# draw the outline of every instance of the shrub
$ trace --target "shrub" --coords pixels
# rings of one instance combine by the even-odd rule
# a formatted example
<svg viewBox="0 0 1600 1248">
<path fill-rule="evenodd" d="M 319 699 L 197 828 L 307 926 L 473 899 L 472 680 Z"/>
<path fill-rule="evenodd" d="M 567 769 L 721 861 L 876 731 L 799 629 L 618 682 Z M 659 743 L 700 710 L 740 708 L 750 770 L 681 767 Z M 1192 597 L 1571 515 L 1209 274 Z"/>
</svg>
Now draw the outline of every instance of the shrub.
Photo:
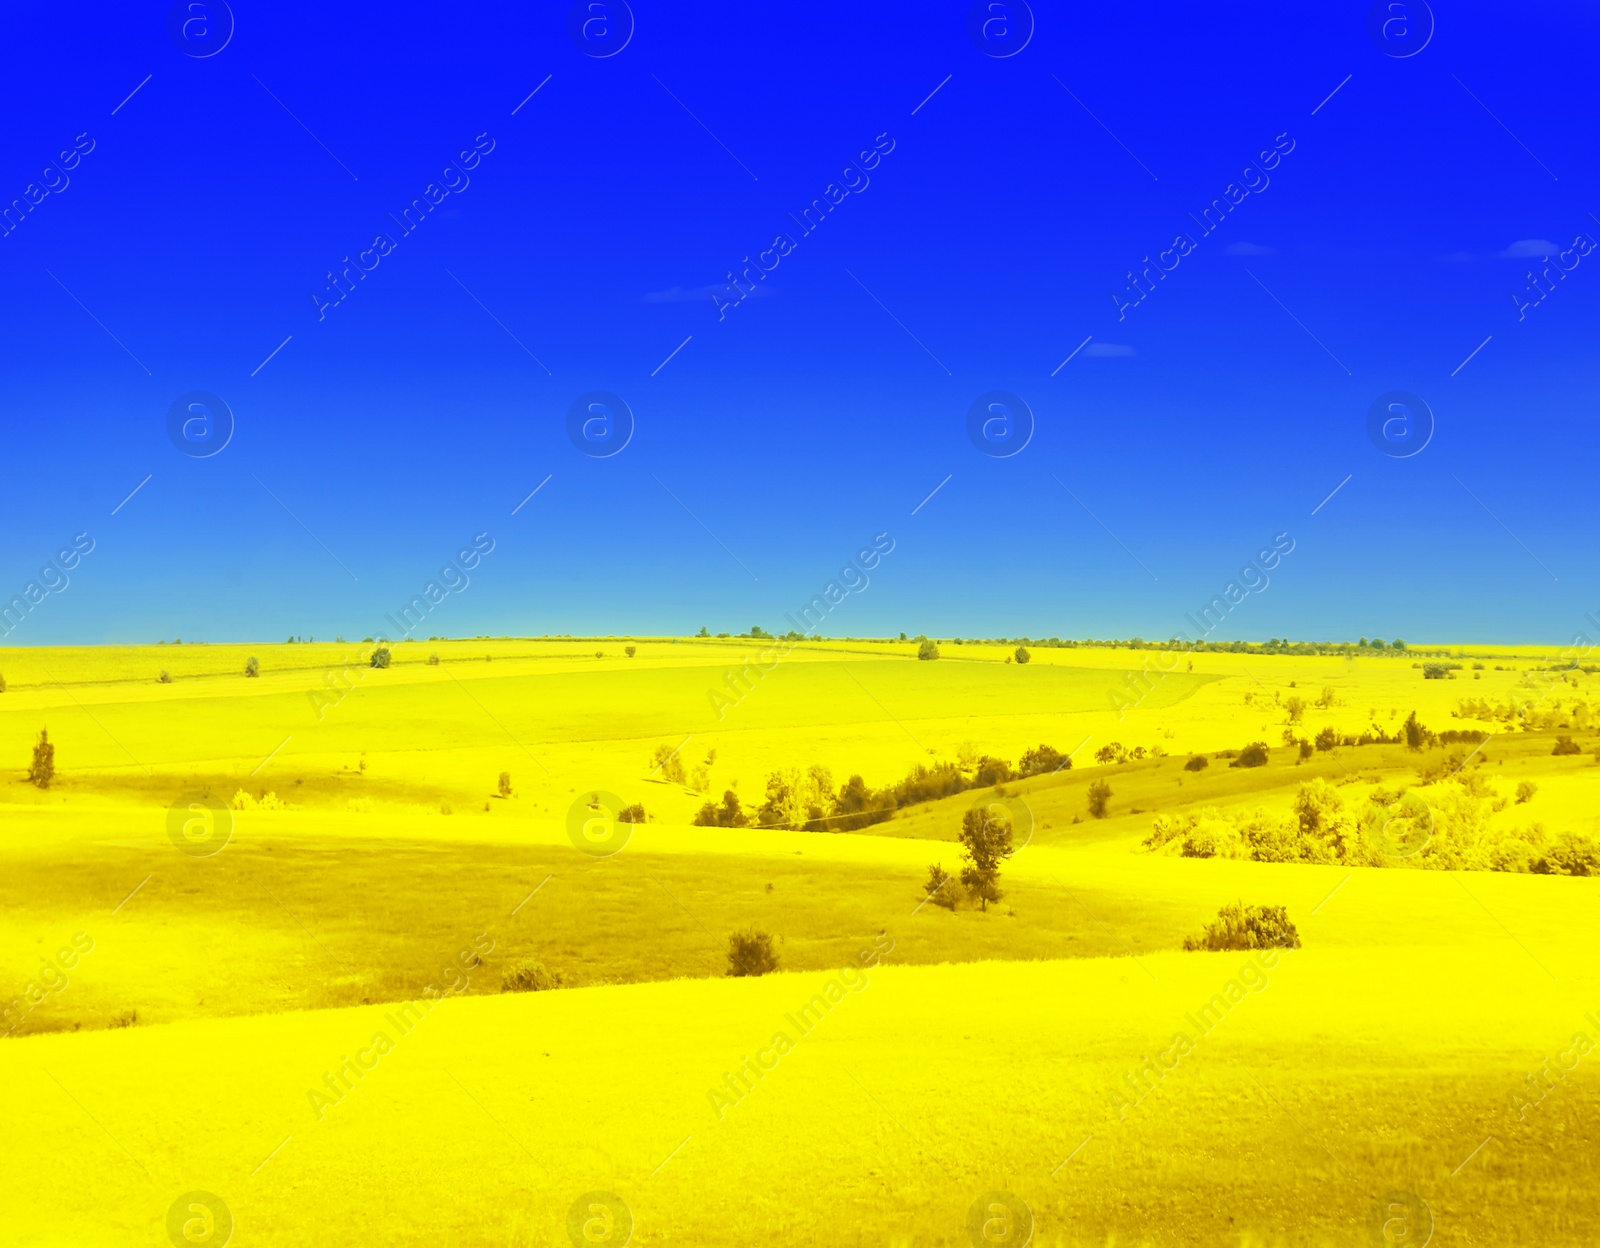
<svg viewBox="0 0 1600 1248">
<path fill-rule="evenodd" d="M 1319 731 L 1315 739 L 1315 749 L 1322 751 L 1331 751 L 1340 744 L 1340 737 L 1336 730 L 1331 727 L 1326 727 Z"/>
<path fill-rule="evenodd" d="M 1269 750 L 1265 743 L 1257 741 L 1247 745 L 1230 764 L 1230 767 L 1258 767 L 1266 764 L 1268 760 Z"/>
<path fill-rule="evenodd" d="M 923 885 L 929 901 L 938 906 L 954 911 L 958 900 L 958 894 L 953 885 L 955 880 L 939 863 L 930 864 L 927 881 Z"/>
<path fill-rule="evenodd" d="M 925 639 L 920 643 L 917 656 L 919 660 L 929 661 L 939 659 L 939 649 L 933 641 Z"/>
<path fill-rule="evenodd" d="M 1290 696 L 1283 704 L 1289 724 L 1296 724 L 1301 723 L 1306 705 L 1305 700 L 1297 696 Z"/>
<path fill-rule="evenodd" d="M 1097 819 L 1106 817 L 1108 804 L 1112 791 L 1109 783 L 1102 779 L 1094 781 L 1088 788 L 1088 806 L 1090 814 Z"/>
<path fill-rule="evenodd" d="M 663 779 L 669 782 L 682 784 L 686 778 L 685 766 L 678 754 L 678 749 L 664 743 L 657 746 L 652 757 L 652 774 L 660 774 Z"/>
<path fill-rule="evenodd" d="M 47 730 L 41 729 L 37 743 L 33 746 L 32 761 L 27 779 L 41 789 L 47 789 L 52 782 L 55 774 L 55 748 L 48 738 Z"/>
<path fill-rule="evenodd" d="M 509 798 L 512 794 L 512 786 L 510 773 L 507 771 L 503 771 L 499 773 L 498 782 L 498 793 L 501 798 Z"/>
<path fill-rule="evenodd" d="M 1551 751 L 1552 755 L 1574 755 L 1582 752 L 1581 746 L 1574 742 L 1570 735 L 1560 735 L 1555 745 Z"/>
<path fill-rule="evenodd" d="M 1298 758 L 1301 761 L 1311 758 L 1314 752 L 1314 748 L 1311 742 L 1302 738 L 1298 743 Z"/>
<path fill-rule="evenodd" d="M 754 926 L 729 934 L 727 955 L 728 961 L 727 975 L 734 977 L 757 977 L 777 970 L 778 956 L 770 934 Z"/>
<path fill-rule="evenodd" d="M 259 677 L 260 667 L 257 657 L 252 656 L 247 659 L 244 671 L 245 676 L 251 678 Z"/>
<path fill-rule="evenodd" d="M 1128 761 L 1128 753 L 1125 747 L 1117 742 L 1111 742 L 1097 750 L 1095 757 L 1097 762 L 1104 764 L 1120 764 Z"/>
<path fill-rule="evenodd" d="M 1600 846 L 1590 839 L 1576 833 L 1566 832 L 1559 837 L 1555 844 L 1548 848 L 1531 869 L 1536 873 L 1581 876 L 1600 876 Z"/>
<path fill-rule="evenodd" d="M 1208 924 L 1201 935 L 1186 938 L 1183 945 L 1186 951 L 1250 950 L 1262 948 L 1300 948 L 1299 937 L 1283 906 L 1246 906 L 1236 903 L 1220 908 L 1217 920 Z"/>
<path fill-rule="evenodd" d="M 426 661 L 429 666 L 439 666 L 440 660 L 438 653 L 430 653 Z"/>
<path fill-rule="evenodd" d="M 554 990 L 564 986 L 564 975 L 559 972 L 551 972 L 542 963 L 535 961 L 523 961 L 505 971 L 502 976 L 501 992 L 528 992 Z"/>
<path fill-rule="evenodd" d="M 379 646 L 372 651 L 370 662 L 370 667 L 385 669 L 391 666 L 391 653 L 388 646 Z"/>
<path fill-rule="evenodd" d="M 624 648 L 625 655 L 630 658 L 634 657 L 637 651 L 637 647 L 633 645 L 629 645 Z"/>
<path fill-rule="evenodd" d="M 619 811 L 616 817 L 617 822 L 639 824 L 647 821 L 648 817 L 644 807 L 638 802 Z"/>
<path fill-rule="evenodd" d="M 1026 664 L 1031 660 L 1031 656 L 1028 650 L 1024 647 L 1018 646 L 1014 653 L 1015 660 L 1019 664 Z"/>
<path fill-rule="evenodd" d="M 1070 756 L 1064 755 L 1049 745 L 1042 744 L 1036 748 L 1025 752 L 1019 761 L 1018 768 L 1018 775 L 1024 778 L 1035 775 L 1052 773 L 1072 768 Z"/>
<path fill-rule="evenodd" d="M 1515 799 L 1518 804 L 1524 804 L 1531 800 L 1537 791 L 1537 786 L 1533 781 L 1523 780 L 1517 784 Z"/>
<path fill-rule="evenodd" d="M 604 657 L 604 652 L 600 650 L 595 651 L 595 658 L 599 659 Z"/>
<path fill-rule="evenodd" d="M 158 683 L 168 684 L 172 683 L 172 678 L 169 671 L 162 669 L 158 676 Z"/>
<path fill-rule="evenodd" d="M 5 692 L 6 688 L 6 684 L 3 675 L 0 675 L 0 693 Z"/>
<path fill-rule="evenodd" d="M 1184 765 L 1184 771 L 1197 772 L 1203 770 L 1209 766 L 1209 758 L 1202 754 L 1190 754 Z"/>
<path fill-rule="evenodd" d="M 693 817 L 692 823 L 697 826 L 743 827 L 749 824 L 748 816 L 743 812 L 739 798 L 732 790 L 725 790 L 721 807 L 708 800 Z"/>
</svg>

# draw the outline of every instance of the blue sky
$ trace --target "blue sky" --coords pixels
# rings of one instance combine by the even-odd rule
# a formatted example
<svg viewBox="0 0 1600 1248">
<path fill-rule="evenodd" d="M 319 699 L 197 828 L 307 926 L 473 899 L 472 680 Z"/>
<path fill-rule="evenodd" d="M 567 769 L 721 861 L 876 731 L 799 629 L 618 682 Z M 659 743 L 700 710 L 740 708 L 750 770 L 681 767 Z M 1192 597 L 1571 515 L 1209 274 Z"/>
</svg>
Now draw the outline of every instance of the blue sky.
<svg viewBox="0 0 1600 1248">
<path fill-rule="evenodd" d="M 827 625 L 832 634 L 1171 636 L 1279 532 L 1296 546 L 1219 636 L 1565 642 L 1600 603 L 1592 505 L 1600 256 L 1569 258 L 1544 299 L 1518 310 L 1527 270 L 1600 230 L 1590 58 L 1600 16 L 1591 6 L 1439 6 L 1426 47 L 1389 56 L 1369 34 L 1366 5 L 1033 6 L 1033 38 L 1010 57 L 979 47 L 961 2 L 744 11 L 678 0 L 634 6 L 627 46 L 581 46 L 558 2 L 465 16 L 388 6 L 232 5 L 232 37 L 211 56 L 188 55 L 154 4 L 63 27 L 57 5 L 22 3 L 1 53 L 8 123 L 0 137 L 0 201 L 38 198 L 0 238 L 0 415 L 6 463 L 0 594 L 14 596 L 80 531 L 96 548 L 7 638 L 7 644 L 366 636 L 480 532 L 496 546 L 427 626 L 444 635 L 775 630 L 880 532 L 896 547 Z M 633 415 L 632 439 L 614 456 L 587 455 L 568 437 L 568 409 L 594 391 L 620 396 Z M 995 390 L 1022 398 L 1035 428 L 1017 455 L 988 456 L 967 437 L 967 409 Z M 1368 408 L 1395 390 L 1426 401 L 1435 429 L 1421 452 L 1399 459 L 1368 439 Z M 231 441 L 202 459 L 168 439 L 168 409 L 193 391 L 219 395 L 234 415 Z M 1125 274 L 1171 250 L 1179 232 L 1194 246 L 1130 308 Z M 1206 235 L 1193 219 L 1231 186 L 1257 185 Z M 732 307 L 725 281 L 765 251 L 772 268 Z M 452 189 L 406 234 L 395 220 L 432 185 Z M 832 185 L 838 202 L 808 234 L 795 219 Z M 331 307 L 326 275 L 350 258 L 349 294 Z"/>
</svg>

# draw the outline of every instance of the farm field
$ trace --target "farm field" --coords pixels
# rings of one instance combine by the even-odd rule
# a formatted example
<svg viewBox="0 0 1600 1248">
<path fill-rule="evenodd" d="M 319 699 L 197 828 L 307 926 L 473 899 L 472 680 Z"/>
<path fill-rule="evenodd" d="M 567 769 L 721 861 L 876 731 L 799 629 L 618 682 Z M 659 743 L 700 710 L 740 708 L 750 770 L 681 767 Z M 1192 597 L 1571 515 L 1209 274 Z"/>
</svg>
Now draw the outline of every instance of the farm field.
<svg viewBox="0 0 1600 1248">
<path fill-rule="evenodd" d="M 1489 1245 L 1519 1238 L 1538 1209 L 1541 1242 L 1585 1244 L 1597 1213 L 1600 882 L 1552 851 L 1497 871 L 1436 858 L 1269 860 L 1180 838 L 1151 853 L 1154 827 L 1324 819 L 1336 843 L 1363 843 L 1366 814 L 1408 792 L 1425 803 L 1438 846 L 1465 828 L 1486 848 L 1596 838 L 1600 791 L 1594 674 L 1564 667 L 1556 649 L 1474 647 L 1446 679 L 1426 679 L 1412 657 L 1193 653 L 1163 676 L 1160 651 L 1037 646 L 1024 666 L 1001 644 L 941 642 L 938 662 L 919 662 L 914 641 L 807 641 L 762 672 L 760 639 L 613 638 L 411 642 L 376 669 L 364 644 L 1 649 L 0 1001 L 12 1001 L 0 1055 L 8 1095 L 7 1244 L 161 1243 L 189 1192 L 225 1204 L 234 1243 L 621 1244 L 954 1244 L 1217 1245 L 1424 1243 Z M 883 794 L 920 766 L 970 777 L 963 791 L 906 802 L 880 821 L 833 832 L 757 824 L 774 775 L 798 779 L 814 766 Z M 957 874 L 965 816 L 1004 805 L 1017 842 L 989 904 L 927 891 L 930 863 Z M 1187 951 L 1185 945 L 1232 903 L 1284 907 L 1300 947 Z M 597 855 L 575 833 L 597 792 L 644 811 Z M 971 780 L 985 755 L 1016 762 L 1044 742 L 1072 761 L 992 786 Z M 729 934 L 769 933 L 778 965 L 761 976 L 730 975 Z M 56 752 L 48 788 L 27 781 L 29 749 L 44 728 Z M 696 826 L 696 812 L 731 792 L 741 826 Z M 183 842 L 192 801 L 207 802 L 209 840 Z M 1410 716 L 1458 739 L 1406 742 Z M 1270 747 L 1261 766 L 1229 766 L 1255 741 Z M 504 990 L 535 963 L 545 991 Z"/>
</svg>

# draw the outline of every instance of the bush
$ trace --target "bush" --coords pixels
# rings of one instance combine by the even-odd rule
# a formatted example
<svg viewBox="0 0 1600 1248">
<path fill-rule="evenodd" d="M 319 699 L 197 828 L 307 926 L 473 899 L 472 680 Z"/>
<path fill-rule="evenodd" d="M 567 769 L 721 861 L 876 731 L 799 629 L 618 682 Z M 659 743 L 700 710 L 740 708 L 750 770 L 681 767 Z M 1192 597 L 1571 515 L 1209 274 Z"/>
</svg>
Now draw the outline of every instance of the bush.
<svg viewBox="0 0 1600 1248">
<path fill-rule="evenodd" d="M 625 655 L 630 658 L 634 657 L 638 648 L 633 645 L 629 645 L 624 648 Z"/>
<path fill-rule="evenodd" d="M 258 659 L 252 656 L 247 659 L 244 671 L 245 676 L 251 678 L 259 677 L 260 667 Z"/>
<path fill-rule="evenodd" d="M 734 977 L 756 977 L 775 971 L 778 966 L 778 956 L 769 933 L 754 926 L 732 934 L 728 938 L 728 960 L 727 975 Z"/>
<path fill-rule="evenodd" d="M 1031 656 L 1028 650 L 1024 647 L 1018 646 L 1014 653 L 1014 658 L 1018 664 L 1026 664 L 1031 660 Z"/>
<path fill-rule="evenodd" d="M 930 864 L 928 877 L 923 886 L 930 902 L 954 912 L 959 898 L 958 892 L 954 887 L 954 879 L 939 863 Z"/>
<path fill-rule="evenodd" d="M 535 961 L 525 961 L 517 964 L 502 974 L 501 992 L 532 992 L 558 989 L 564 986 L 564 975 L 559 972 L 551 972 L 542 963 Z"/>
<path fill-rule="evenodd" d="M 1301 943 L 1296 930 L 1283 906 L 1246 906 L 1237 903 L 1220 908 L 1217 920 L 1207 925 L 1202 935 L 1185 938 L 1184 945 L 1186 951 L 1252 950 L 1263 948 L 1299 948 Z"/>
<path fill-rule="evenodd" d="M 0 675 L 0 693 L 5 692 L 6 688 L 6 684 L 3 675 Z"/>
<path fill-rule="evenodd" d="M 1064 755 L 1049 745 L 1042 744 L 1036 748 L 1025 752 L 1019 761 L 1018 768 L 1018 775 L 1024 778 L 1041 774 L 1048 774 L 1072 768 L 1070 756 Z"/>
<path fill-rule="evenodd" d="M 663 779 L 669 782 L 683 784 L 686 778 L 685 766 L 678 754 L 678 749 L 664 743 L 657 746 L 652 757 L 652 774 L 660 774 Z"/>
<path fill-rule="evenodd" d="M 731 790 L 725 790 L 721 807 L 708 800 L 694 816 L 692 822 L 695 826 L 742 827 L 749 825 L 749 818 L 743 811 L 738 795 Z"/>
<path fill-rule="evenodd" d="M 1582 752 L 1582 748 L 1574 741 L 1570 735 L 1560 735 L 1552 751 L 1552 755 L 1574 755 Z"/>
<path fill-rule="evenodd" d="M 1247 745 L 1230 764 L 1230 767 L 1258 767 L 1266 764 L 1268 760 L 1269 750 L 1265 743 L 1257 741 Z"/>
<path fill-rule="evenodd" d="M 372 651 L 370 662 L 370 667 L 385 669 L 391 666 L 391 653 L 388 646 L 379 646 Z"/>
<path fill-rule="evenodd" d="M 1315 749 L 1322 751 L 1331 751 L 1340 745 L 1340 737 L 1336 730 L 1331 727 L 1326 727 L 1319 731 L 1315 739 Z"/>
<path fill-rule="evenodd" d="M 168 684 L 172 683 L 172 678 L 169 671 L 162 669 L 158 676 L 158 683 Z"/>
<path fill-rule="evenodd" d="M 647 821 L 648 817 L 644 807 L 638 802 L 619 811 L 616 817 L 617 822 L 639 824 Z"/>
<path fill-rule="evenodd" d="M 498 793 L 501 798 L 509 798 L 512 794 L 512 786 L 510 773 L 507 771 L 503 771 L 499 773 L 498 782 Z"/>
<path fill-rule="evenodd" d="M 1209 758 L 1202 754 L 1191 754 L 1184 764 L 1184 770 L 1192 772 L 1199 772 L 1209 766 Z"/>
<path fill-rule="evenodd" d="M 438 653 L 430 653 L 426 661 L 429 666 L 439 666 L 440 660 Z"/>
<path fill-rule="evenodd" d="M 55 748 L 48 738 L 47 730 L 41 729 L 38 740 L 33 749 L 31 766 L 26 779 L 41 789 L 47 789 L 52 782 L 55 774 Z"/>
<path fill-rule="evenodd" d="M 1517 785 L 1515 799 L 1518 804 L 1524 804 L 1531 800 L 1537 791 L 1537 786 L 1533 781 L 1523 780 Z"/>
<path fill-rule="evenodd" d="M 939 659 L 939 653 L 938 646 L 932 641 L 924 638 L 919 647 L 917 656 L 919 660 L 929 661 Z"/>
<path fill-rule="evenodd" d="M 1097 819 L 1106 817 L 1109 799 L 1112 795 L 1112 790 L 1108 782 L 1102 779 L 1094 781 L 1088 788 L 1088 806 L 1090 814 Z"/>
<path fill-rule="evenodd" d="M 1535 873 L 1580 876 L 1600 876 L 1600 846 L 1587 837 L 1567 831 L 1551 846 L 1531 868 Z"/>
</svg>

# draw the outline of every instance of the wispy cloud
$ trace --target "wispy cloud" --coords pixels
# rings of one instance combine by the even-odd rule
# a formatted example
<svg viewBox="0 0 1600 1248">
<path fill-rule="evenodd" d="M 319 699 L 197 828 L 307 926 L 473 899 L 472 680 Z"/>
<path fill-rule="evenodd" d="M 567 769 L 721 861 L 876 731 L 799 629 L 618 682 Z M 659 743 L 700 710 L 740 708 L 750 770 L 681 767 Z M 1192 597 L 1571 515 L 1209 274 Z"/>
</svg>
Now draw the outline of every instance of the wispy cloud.
<svg viewBox="0 0 1600 1248">
<path fill-rule="evenodd" d="M 1240 241 L 1228 245 L 1224 250 L 1224 254 L 1236 256 L 1268 256 L 1276 254 L 1276 248 L 1247 241 Z"/>
<path fill-rule="evenodd" d="M 726 300 L 730 298 L 727 285 L 715 285 L 690 288 L 674 286 L 664 290 L 644 293 L 642 300 L 649 303 L 680 303 L 705 301 L 714 295 Z M 771 289 L 763 285 L 757 285 L 747 293 L 747 297 L 763 297 L 771 294 Z"/>
<path fill-rule="evenodd" d="M 1130 345 L 1110 343 L 1093 343 L 1083 349 L 1082 354 L 1087 357 L 1131 357 L 1136 355 L 1136 349 Z"/>
<path fill-rule="evenodd" d="M 1556 253 L 1562 249 L 1556 244 L 1544 239 L 1522 239 L 1514 242 L 1504 251 L 1498 254 L 1503 258 L 1538 258 Z"/>
</svg>

